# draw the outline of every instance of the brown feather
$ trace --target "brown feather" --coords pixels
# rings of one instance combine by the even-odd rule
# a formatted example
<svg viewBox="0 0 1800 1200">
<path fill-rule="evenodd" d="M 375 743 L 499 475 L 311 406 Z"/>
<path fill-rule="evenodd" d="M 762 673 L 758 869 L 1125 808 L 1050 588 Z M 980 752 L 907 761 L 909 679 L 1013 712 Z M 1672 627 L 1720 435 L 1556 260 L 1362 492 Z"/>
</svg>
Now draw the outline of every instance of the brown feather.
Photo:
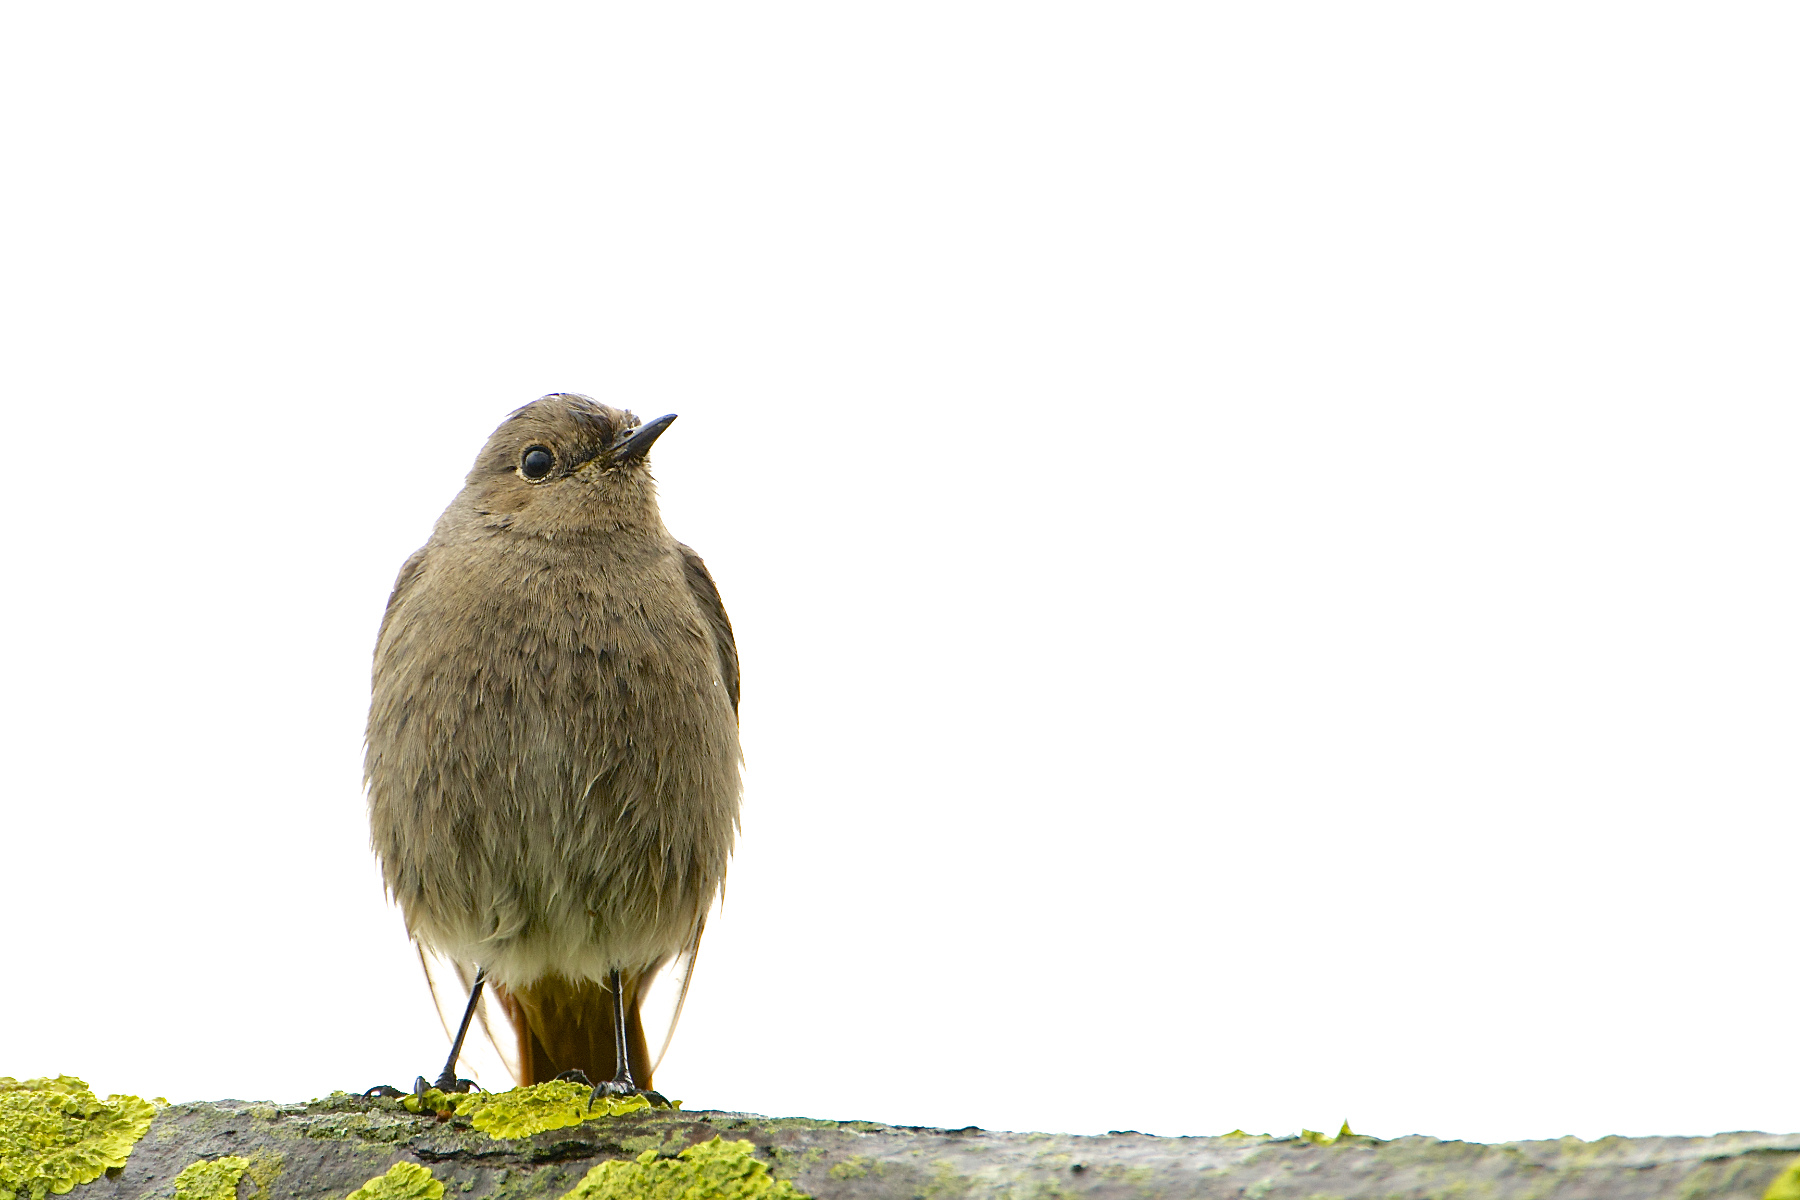
<svg viewBox="0 0 1800 1200">
<path fill-rule="evenodd" d="M 690 591 L 713 633 L 717 649 L 719 668 L 734 714 L 739 707 L 739 660 L 733 630 L 714 581 L 703 560 L 693 549 L 677 541 L 676 549 L 682 556 L 686 581 Z"/>
<path fill-rule="evenodd" d="M 496 987 L 494 992 L 518 1031 L 520 1085 L 546 1082 L 567 1071 L 579 1069 L 595 1082 L 616 1078 L 617 1070 L 612 997 L 607 990 L 591 980 L 572 981 L 559 974 L 548 974 L 526 987 L 515 989 Z M 641 997 L 638 976 L 627 975 L 624 982 L 627 1051 L 634 1080 L 640 1088 L 651 1089 L 652 1065 L 640 1013 Z"/>
</svg>

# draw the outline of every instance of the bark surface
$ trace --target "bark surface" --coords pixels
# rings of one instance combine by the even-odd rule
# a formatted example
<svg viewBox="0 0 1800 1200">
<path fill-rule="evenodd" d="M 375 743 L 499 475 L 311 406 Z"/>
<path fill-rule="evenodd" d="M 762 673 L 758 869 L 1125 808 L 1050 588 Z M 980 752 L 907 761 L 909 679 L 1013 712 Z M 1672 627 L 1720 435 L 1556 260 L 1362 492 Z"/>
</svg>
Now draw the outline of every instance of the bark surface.
<svg viewBox="0 0 1800 1200">
<path fill-rule="evenodd" d="M 460 1119 L 413 1115 L 395 1101 L 339 1096 L 300 1105 L 227 1101 L 173 1105 L 161 1111 L 123 1169 L 76 1189 L 70 1200 L 170 1197 L 177 1173 L 197 1161 L 237 1155 L 258 1164 L 238 1184 L 237 1200 L 338 1200 L 399 1161 L 422 1164 L 444 1183 L 446 1200 L 510 1200 L 514 1197 L 561 1198 L 598 1162 L 635 1158 L 650 1149 L 665 1157 L 716 1135 L 750 1142 L 775 1175 L 820 1200 L 1049 1200 L 1060 1197 L 1192 1197 L 1207 1200 L 1761 1200 L 1774 1178 L 1800 1161 L 1800 1134 L 1734 1133 L 1708 1137 L 1573 1139 L 1488 1145 L 1410 1137 L 1387 1141 L 1352 1135 L 1339 1138 L 1084 1136 L 894 1127 L 866 1122 L 774 1118 L 717 1111 L 633 1113 L 513 1140 L 496 1140 Z"/>
</svg>

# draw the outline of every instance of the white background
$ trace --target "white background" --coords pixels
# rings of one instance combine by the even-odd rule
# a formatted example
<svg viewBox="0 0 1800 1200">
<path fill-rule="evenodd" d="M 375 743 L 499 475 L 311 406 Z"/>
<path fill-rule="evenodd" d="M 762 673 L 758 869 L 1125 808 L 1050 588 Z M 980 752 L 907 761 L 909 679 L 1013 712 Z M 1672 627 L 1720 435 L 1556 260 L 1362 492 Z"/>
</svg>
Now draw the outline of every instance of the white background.
<svg viewBox="0 0 1800 1200">
<path fill-rule="evenodd" d="M 708 557 L 739 630 L 748 767 L 742 843 L 661 1085 L 691 1106 L 958 1126 L 1182 1134 L 1317 1128 L 1484 1139 L 1800 1128 L 1791 1057 L 1797 1026 L 1796 322 L 1800 17 L 1782 4 L 67 5 L 9 6 L 0 33 L 6 523 L 3 722 L 6 987 L 0 991 L 0 1074 L 79 1073 L 104 1093 L 293 1099 L 436 1071 L 445 1043 L 367 848 L 359 768 L 370 649 L 390 583 L 505 412 L 552 389 L 682 418 L 654 452 L 668 526 Z"/>
</svg>

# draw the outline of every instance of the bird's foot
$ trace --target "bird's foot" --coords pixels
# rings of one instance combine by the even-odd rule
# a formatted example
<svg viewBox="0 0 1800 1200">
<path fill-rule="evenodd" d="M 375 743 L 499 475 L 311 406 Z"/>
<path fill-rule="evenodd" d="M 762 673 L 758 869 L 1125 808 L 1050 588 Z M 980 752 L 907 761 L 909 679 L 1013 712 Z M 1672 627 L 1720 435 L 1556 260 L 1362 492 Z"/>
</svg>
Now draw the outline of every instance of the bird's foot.
<svg viewBox="0 0 1800 1200">
<path fill-rule="evenodd" d="M 626 1096 L 640 1096 L 645 1098 L 651 1106 L 667 1108 L 672 1107 L 667 1099 L 660 1093 L 653 1090 L 638 1088 L 628 1077 L 601 1082 L 593 1087 L 589 1104 L 590 1110 L 601 1097 Z"/>
<path fill-rule="evenodd" d="M 416 1077 L 413 1092 L 402 1098 L 402 1105 L 410 1112 L 435 1115 L 440 1121 L 449 1119 L 456 1111 L 456 1094 L 475 1090 L 477 1086 L 470 1080 L 459 1079 L 447 1071 L 435 1084 L 428 1085 L 423 1076 Z"/>
<path fill-rule="evenodd" d="M 456 1077 L 453 1073 L 446 1071 L 439 1076 L 435 1083 L 428 1083 L 423 1075 L 416 1077 L 413 1089 L 407 1092 L 386 1084 L 377 1085 L 361 1093 L 363 1098 L 409 1099 L 421 1109 L 433 1106 L 427 1100 L 427 1093 L 434 1090 L 444 1096 L 481 1090 L 473 1080 Z"/>
<path fill-rule="evenodd" d="M 588 1086 L 592 1086 L 591 1081 L 583 1070 L 576 1068 L 562 1072 L 554 1077 L 554 1081 L 566 1081 Z"/>
<path fill-rule="evenodd" d="M 452 1070 L 446 1069 L 431 1086 L 446 1094 L 463 1093 L 483 1090 L 474 1080 L 457 1077 Z M 415 1082 L 414 1094 L 422 1096 L 426 1089 L 426 1084 L 423 1076 L 419 1076 Z"/>
</svg>

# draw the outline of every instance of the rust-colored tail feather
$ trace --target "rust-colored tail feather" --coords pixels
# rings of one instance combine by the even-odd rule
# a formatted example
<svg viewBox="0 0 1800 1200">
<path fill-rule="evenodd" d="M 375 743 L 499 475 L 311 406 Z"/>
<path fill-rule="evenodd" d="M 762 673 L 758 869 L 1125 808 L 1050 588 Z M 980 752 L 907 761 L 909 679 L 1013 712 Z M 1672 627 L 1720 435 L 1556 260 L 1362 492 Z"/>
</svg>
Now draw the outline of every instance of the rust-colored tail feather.
<svg viewBox="0 0 1800 1200">
<path fill-rule="evenodd" d="M 574 1068 L 583 1071 L 595 1084 L 617 1077 L 613 997 L 603 986 L 588 980 L 573 981 L 552 973 L 522 989 L 493 988 L 519 1035 L 519 1085 L 542 1083 Z M 651 1089 L 652 1063 L 641 1018 L 639 976 L 627 975 L 623 981 L 627 1049 L 633 1080 L 639 1088 Z"/>
</svg>

